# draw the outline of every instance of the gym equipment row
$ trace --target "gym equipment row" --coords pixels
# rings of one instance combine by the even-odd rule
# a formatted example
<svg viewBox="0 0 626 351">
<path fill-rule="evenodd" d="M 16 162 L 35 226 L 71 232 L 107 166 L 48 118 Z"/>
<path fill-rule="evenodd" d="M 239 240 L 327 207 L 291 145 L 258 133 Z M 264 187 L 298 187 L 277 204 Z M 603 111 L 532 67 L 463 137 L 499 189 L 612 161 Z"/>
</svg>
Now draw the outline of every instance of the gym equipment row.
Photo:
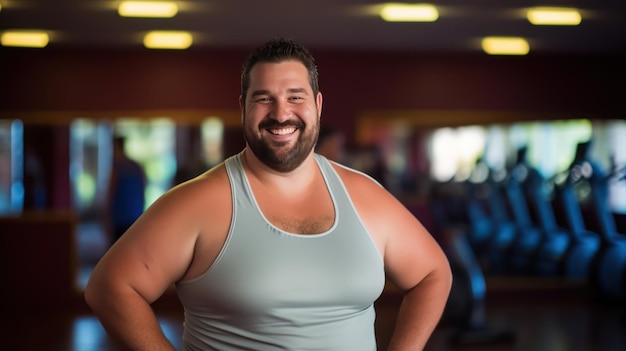
<svg viewBox="0 0 626 351">
<path fill-rule="evenodd" d="M 497 181 L 493 176 L 480 183 L 467 183 L 467 219 L 469 240 L 486 274 L 501 275 L 524 275 L 559 276 L 586 281 L 600 297 L 616 300 L 626 300 L 626 235 L 618 231 L 609 204 L 609 183 L 613 181 L 623 181 L 624 168 L 607 172 L 587 157 L 590 142 L 578 144 L 576 158 L 567 171 L 550 179 L 545 179 L 525 161 L 525 148 L 518 151 L 518 161 L 503 179 Z"/>
</svg>

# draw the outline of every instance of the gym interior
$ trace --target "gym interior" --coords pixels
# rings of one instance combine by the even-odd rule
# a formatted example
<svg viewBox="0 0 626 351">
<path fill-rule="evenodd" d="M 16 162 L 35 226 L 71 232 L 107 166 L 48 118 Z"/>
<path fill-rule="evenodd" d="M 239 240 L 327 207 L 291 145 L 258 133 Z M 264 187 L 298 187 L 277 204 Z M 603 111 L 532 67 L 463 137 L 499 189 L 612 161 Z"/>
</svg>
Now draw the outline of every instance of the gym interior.
<svg viewBox="0 0 626 351">
<path fill-rule="evenodd" d="M 625 53 L 543 54 L 513 57 L 467 53 L 315 49 L 324 101 L 321 123 L 344 133 L 345 145 L 342 162 L 375 177 L 410 209 L 445 249 L 453 269 L 454 283 L 444 315 L 425 350 L 626 350 L 626 128 L 623 84 L 626 80 Z M 111 163 L 111 136 L 121 133 L 128 138 L 127 152 L 145 167 L 148 179 L 146 206 L 177 183 L 177 172 L 199 165 L 208 169 L 244 147 L 239 106 L 241 63 L 248 50 L 233 48 L 173 51 L 126 50 L 64 47 L 35 50 L 0 47 L 0 265 L 4 279 L 1 307 L 4 349 L 37 350 L 117 350 L 83 300 L 83 290 L 91 270 L 112 242 L 101 219 Z M 174 291 L 169 291 L 153 305 L 161 325 L 173 344 L 180 347 L 183 313 Z M 399 304 L 399 291 L 389 284 L 377 302 L 376 329 L 381 350 L 385 348 Z"/>
</svg>

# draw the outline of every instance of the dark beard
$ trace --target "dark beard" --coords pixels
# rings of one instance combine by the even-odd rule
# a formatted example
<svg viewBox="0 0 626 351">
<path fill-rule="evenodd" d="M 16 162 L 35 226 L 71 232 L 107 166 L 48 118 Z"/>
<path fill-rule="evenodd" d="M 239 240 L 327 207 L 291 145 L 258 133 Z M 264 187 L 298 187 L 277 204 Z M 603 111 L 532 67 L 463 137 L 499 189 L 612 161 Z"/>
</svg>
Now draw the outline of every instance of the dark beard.
<svg viewBox="0 0 626 351">
<path fill-rule="evenodd" d="M 287 122 L 282 124 L 273 122 L 263 122 L 259 125 L 259 129 L 264 129 L 269 127 L 288 126 L 296 126 L 301 131 L 297 142 L 293 148 L 289 149 L 282 148 L 281 145 L 274 146 L 270 145 L 267 141 L 248 134 L 247 130 L 244 125 L 244 137 L 250 149 L 258 159 L 269 167 L 279 172 L 289 172 L 293 170 L 303 163 L 314 147 L 316 142 L 319 130 L 319 122 L 313 133 L 303 125 L 291 122 Z"/>
</svg>

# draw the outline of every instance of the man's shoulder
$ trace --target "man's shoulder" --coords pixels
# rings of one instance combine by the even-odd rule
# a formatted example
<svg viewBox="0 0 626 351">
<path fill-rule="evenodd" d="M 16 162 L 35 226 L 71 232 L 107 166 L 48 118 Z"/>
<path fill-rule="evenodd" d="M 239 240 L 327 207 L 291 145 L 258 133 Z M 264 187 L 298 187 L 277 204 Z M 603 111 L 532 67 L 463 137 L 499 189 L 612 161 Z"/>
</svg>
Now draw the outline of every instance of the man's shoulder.
<svg viewBox="0 0 626 351">
<path fill-rule="evenodd" d="M 173 188 L 168 191 L 174 195 L 183 195 L 188 198 L 211 199 L 220 198 L 226 195 L 230 194 L 230 190 L 229 181 L 225 166 L 222 163 L 214 167 L 193 178 L 183 182 L 173 187 Z"/>
<path fill-rule="evenodd" d="M 159 213 L 165 213 L 187 219 L 188 221 L 213 220 L 219 220 L 224 213 L 223 211 L 232 200 L 230 187 L 226 173 L 222 166 L 216 166 L 216 167 L 196 177 L 175 186 L 164 193 L 155 203 Z"/>
<path fill-rule="evenodd" d="M 225 164 L 223 162 L 215 166 L 206 170 L 195 177 L 181 184 L 195 187 L 204 187 L 223 186 L 229 182 Z"/>
<path fill-rule="evenodd" d="M 382 186 L 375 178 L 365 172 L 359 170 L 343 164 L 338 162 L 330 161 L 333 168 L 341 178 L 343 182 L 355 183 L 361 186 Z"/>
</svg>

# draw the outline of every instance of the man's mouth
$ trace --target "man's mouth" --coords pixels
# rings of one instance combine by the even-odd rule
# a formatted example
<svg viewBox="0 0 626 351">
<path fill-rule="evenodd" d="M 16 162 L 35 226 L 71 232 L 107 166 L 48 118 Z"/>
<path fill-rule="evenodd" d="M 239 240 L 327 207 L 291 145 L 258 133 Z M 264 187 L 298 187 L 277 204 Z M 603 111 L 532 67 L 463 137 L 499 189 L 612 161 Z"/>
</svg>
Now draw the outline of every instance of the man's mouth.
<svg viewBox="0 0 626 351">
<path fill-rule="evenodd" d="M 266 130 L 270 133 L 274 135 L 286 135 L 294 133 L 297 129 L 296 127 L 292 126 L 286 126 L 288 127 L 274 128 L 267 128 Z"/>
</svg>

